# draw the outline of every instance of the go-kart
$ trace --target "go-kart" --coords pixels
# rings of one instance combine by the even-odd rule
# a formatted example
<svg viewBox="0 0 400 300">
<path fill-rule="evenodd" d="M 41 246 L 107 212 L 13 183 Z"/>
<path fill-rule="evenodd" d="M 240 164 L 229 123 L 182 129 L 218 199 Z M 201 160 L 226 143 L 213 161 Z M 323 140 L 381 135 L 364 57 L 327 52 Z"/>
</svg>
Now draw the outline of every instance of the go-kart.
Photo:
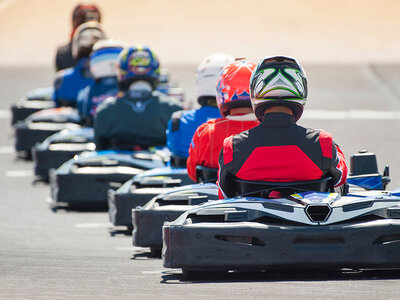
<svg viewBox="0 0 400 300">
<path fill-rule="evenodd" d="M 61 108 L 46 109 L 32 114 L 22 121 L 20 121 L 14 125 L 15 133 L 15 150 L 24 154 L 28 157 L 30 157 L 32 147 L 37 143 L 41 142 L 51 135 L 65 129 L 76 129 L 80 128 L 81 119 L 77 111 L 70 107 L 59 107 Z"/>
<path fill-rule="evenodd" d="M 330 178 L 313 181 L 292 183 L 262 182 L 252 182 L 233 178 L 238 196 L 234 198 L 210 202 L 190 209 L 174 221 L 163 225 L 163 266 L 169 268 L 182 268 L 185 279 L 193 279 L 205 276 L 207 272 L 255 270 L 265 270 L 277 268 L 318 268 L 333 269 L 350 268 L 354 269 L 375 268 L 400 268 L 400 189 L 390 192 L 383 191 L 389 181 L 387 167 L 383 176 L 375 172 L 358 173 L 359 168 L 355 166 L 348 181 L 350 188 L 346 196 L 333 192 Z M 351 166 L 361 156 L 361 161 L 368 156 L 362 153 L 352 158 Z M 372 181 L 376 190 L 366 190 Z"/>
<path fill-rule="evenodd" d="M 162 150 L 150 151 L 128 151 L 108 150 L 106 151 L 96 151 L 84 152 L 67 161 L 57 169 L 51 169 L 49 173 L 49 177 L 51 192 L 51 202 L 53 209 L 66 204 L 71 207 L 107 208 L 107 194 L 109 187 L 118 187 L 123 183 L 145 170 L 157 168 L 164 166 L 166 158 Z"/>
<path fill-rule="evenodd" d="M 47 87 L 45 88 L 40 88 L 30 91 L 16 103 L 11 106 L 12 119 L 11 120 L 12 125 L 18 122 L 23 120 L 33 113 L 45 109 L 54 108 L 54 102 L 52 101 L 53 89 L 52 87 Z"/>
<path fill-rule="evenodd" d="M 199 184 L 195 184 L 185 185 L 181 187 L 171 188 L 163 192 L 156 196 L 143 207 L 139 206 L 131 210 L 131 222 L 133 226 L 133 245 L 141 247 L 150 247 L 152 254 L 160 256 L 162 245 L 162 226 L 165 221 L 172 221 L 179 217 L 181 214 L 194 206 L 210 200 L 218 200 L 218 189 L 215 183 L 217 176 L 217 170 L 199 166 L 196 169 Z M 137 192 L 139 192 L 144 189 L 138 189 Z"/>
<path fill-rule="evenodd" d="M 128 226 L 128 231 L 132 231 L 132 209 L 138 206 L 142 206 L 148 202 L 154 197 L 171 189 L 172 188 L 193 183 L 193 182 L 189 177 L 185 168 L 177 168 L 169 166 L 146 171 L 145 171 L 137 175 L 125 183 L 118 190 L 109 190 L 108 197 L 109 217 L 114 226 Z"/>
<path fill-rule="evenodd" d="M 35 145 L 32 149 L 32 156 L 34 167 L 34 173 L 40 180 L 48 181 L 49 171 L 51 169 L 56 169 L 68 160 L 73 158 L 75 155 L 84 151 L 91 151 L 95 150 L 94 137 L 94 133 L 93 128 L 87 127 L 83 127 L 78 129 L 70 130 L 65 129 L 50 136 L 41 143 Z"/>
</svg>

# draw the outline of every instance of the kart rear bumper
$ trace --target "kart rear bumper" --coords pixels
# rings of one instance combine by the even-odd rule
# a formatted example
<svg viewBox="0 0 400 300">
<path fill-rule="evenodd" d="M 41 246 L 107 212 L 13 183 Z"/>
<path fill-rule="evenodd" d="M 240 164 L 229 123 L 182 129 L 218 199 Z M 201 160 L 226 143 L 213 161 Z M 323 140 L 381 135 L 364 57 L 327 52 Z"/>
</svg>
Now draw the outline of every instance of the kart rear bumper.
<svg viewBox="0 0 400 300">
<path fill-rule="evenodd" d="M 49 173 L 49 169 L 56 169 L 68 160 L 74 157 L 74 156 L 83 151 L 71 151 L 65 150 L 53 151 L 46 149 L 45 150 L 34 147 L 32 149 L 32 155 L 34 170 L 35 175 L 40 177 L 48 181 Z"/>
<path fill-rule="evenodd" d="M 103 206 L 107 205 L 107 197 L 111 182 L 122 183 L 132 178 L 135 174 L 114 173 L 102 174 L 98 174 L 94 173 L 90 174 L 68 173 L 58 173 L 57 170 L 51 169 L 49 173 L 49 177 L 51 192 L 52 203 L 56 205 L 58 203 L 67 203 L 76 206 L 90 204 L 98 204 Z"/>
<path fill-rule="evenodd" d="M 400 220 L 381 220 L 363 223 L 325 226 L 276 226 L 249 222 L 243 223 L 201 223 L 189 225 L 177 225 L 167 224 L 163 226 L 163 261 L 164 267 L 173 268 L 184 268 L 188 270 L 231 270 L 262 269 L 278 267 L 301 268 L 318 268 L 322 267 L 337 268 L 400 268 Z"/>
<path fill-rule="evenodd" d="M 15 130 L 15 149 L 18 153 L 18 151 L 23 151 L 30 152 L 32 147 L 37 143 L 41 142 L 51 135 L 59 131 L 59 129 L 56 130 L 52 129 L 34 129 L 23 127 L 16 127 Z"/>
<path fill-rule="evenodd" d="M 114 226 L 125 226 L 132 227 L 132 210 L 138 206 L 143 206 L 153 198 L 159 194 L 169 190 L 168 188 L 157 188 L 144 188 L 138 189 L 125 193 L 119 193 L 118 191 L 108 190 L 108 203 L 109 211 L 108 209 L 110 220 Z"/>
<path fill-rule="evenodd" d="M 145 247 L 150 247 L 161 248 L 163 244 L 162 235 L 162 228 L 165 221 L 170 222 L 175 220 L 183 213 L 193 206 L 181 205 L 167 205 L 169 206 L 158 207 L 154 209 L 147 210 L 139 208 L 132 209 L 132 219 L 133 229 L 132 233 L 134 246 Z"/>
</svg>

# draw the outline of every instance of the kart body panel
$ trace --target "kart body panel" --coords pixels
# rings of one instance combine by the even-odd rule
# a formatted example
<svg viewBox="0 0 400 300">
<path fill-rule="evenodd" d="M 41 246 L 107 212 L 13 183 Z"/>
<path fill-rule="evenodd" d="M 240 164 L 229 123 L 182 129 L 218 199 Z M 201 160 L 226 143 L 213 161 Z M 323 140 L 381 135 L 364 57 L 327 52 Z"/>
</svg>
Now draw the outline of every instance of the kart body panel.
<svg viewBox="0 0 400 300">
<path fill-rule="evenodd" d="M 68 107 L 64 107 L 60 108 L 56 108 L 39 111 L 27 117 L 26 119 L 15 124 L 15 148 L 17 152 L 21 151 L 30 153 L 32 147 L 37 143 L 41 142 L 51 135 L 65 129 L 76 129 L 80 128 L 80 116 L 76 110 Z"/>
<path fill-rule="evenodd" d="M 241 197 L 205 203 L 186 212 L 173 222 L 167 223 L 163 226 L 163 263 L 165 267 L 197 271 L 265 269 L 278 267 L 295 268 L 400 268 L 400 189 L 392 192 L 356 190 L 345 196 L 341 196 L 335 193 L 309 192 L 294 194 L 287 198 L 277 199 L 269 199 L 246 197 Z"/>
<path fill-rule="evenodd" d="M 93 143 L 94 137 L 94 132 L 93 128 L 84 127 L 73 130 L 63 130 L 52 135 L 39 144 L 35 145 L 32 149 L 32 155 L 35 175 L 44 180 L 48 180 L 49 172 L 50 169 L 56 169 L 68 160 L 73 158 L 75 155 L 84 151 L 91 151 L 95 149 L 95 144 Z"/>
<path fill-rule="evenodd" d="M 184 212 L 204 202 L 218 199 L 218 188 L 215 184 L 205 183 L 203 184 L 196 184 L 188 185 L 171 189 L 155 197 L 144 206 L 132 209 L 133 241 L 133 246 L 148 247 L 162 249 L 162 227 L 165 222 L 170 222 L 178 218 Z"/>
<path fill-rule="evenodd" d="M 136 207 L 144 205 L 154 197 L 169 190 L 173 187 L 194 183 L 188 176 L 185 168 L 179 168 L 163 167 L 145 171 L 137 175 L 125 183 L 116 191 L 110 190 L 108 194 L 109 216 L 112 223 L 116 226 L 132 226 L 131 210 Z"/>
<path fill-rule="evenodd" d="M 52 101 L 53 90 L 54 91 L 53 87 L 48 87 L 44 88 L 40 88 L 30 91 L 22 98 L 16 103 L 11 106 L 11 111 L 12 115 L 11 124 L 13 125 L 19 121 L 23 120 L 30 115 L 38 111 L 45 109 L 49 109 L 54 107 L 54 101 Z"/>
<path fill-rule="evenodd" d="M 84 152 L 63 164 L 56 170 L 50 169 L 50 180 L 51 196 L 53 205 L 57 205 L 57 203 L 67 203 L 71 205 L 98 204 L 105 206 L 107 205 L 107 195 L 110 184 L 114 183 L 121 184 L 127 181 L 144 170 L 164 166 L 164 159 L 158 155 L 148 151 L 122 151 L 108 150 L 106 151 L 96 151 Z"/>
</svg>

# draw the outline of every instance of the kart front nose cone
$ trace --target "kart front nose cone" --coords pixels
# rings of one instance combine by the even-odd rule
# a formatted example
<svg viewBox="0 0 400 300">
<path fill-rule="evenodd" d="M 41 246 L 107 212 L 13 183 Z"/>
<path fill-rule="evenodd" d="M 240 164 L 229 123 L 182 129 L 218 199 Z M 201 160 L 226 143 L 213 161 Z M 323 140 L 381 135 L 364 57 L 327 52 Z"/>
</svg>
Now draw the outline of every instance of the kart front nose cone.
<svg viewBox="0 0 400 300">
<path fill-rule="evenodd" d="M 329 205 L 325 204 L 320 204 L 316 205 L 309 205 L 305 208 L 305 212 L 309 219 L 313 222 L 325 222 L 328 218 L 331 212 L 331 208 Z"/>
</svg>

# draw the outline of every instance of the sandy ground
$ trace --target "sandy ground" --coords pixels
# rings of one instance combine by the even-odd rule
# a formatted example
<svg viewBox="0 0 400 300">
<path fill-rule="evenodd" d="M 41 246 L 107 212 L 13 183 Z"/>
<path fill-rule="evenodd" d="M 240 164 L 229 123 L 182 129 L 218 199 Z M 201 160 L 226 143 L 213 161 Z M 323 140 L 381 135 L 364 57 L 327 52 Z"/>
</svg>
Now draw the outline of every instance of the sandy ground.
<svg viewBox="0 0 400 300">
<path fill-rule="evenodd" d="M 247 57 L 257 60 L 263 56 L 273 54 L 286 54 L 294 56 L 304 63 L 379 63 L 400 62 L 400 41 L 397 30 L 400 25 L 400 2 L 395 0 L 368 1 L 362 0 L 347 1 L 343 0 L 332 1 L 320 0 L 283 0 L 279 1 L 261 0 L 204 0 L 200 1 L 188 0 L 149 0 L 145 1 L 131 0 L 102 0 L 96 1 L 102 10 L 104 18 L 104 26 L 109 36 L 120 39 L 132 44 L 140 42 L 151 46 L 159 55 L 164 64 L 180 64 L 197 63 L 210 53 L 221 51 L 230 53 L 239 57 Z M 65 0 L 0 0 L 0 65 L 51 65 L 53 61 L 55 46 L 68 40 L 70 28 L 70 14 L 77 1 Z"/>
</svg>

